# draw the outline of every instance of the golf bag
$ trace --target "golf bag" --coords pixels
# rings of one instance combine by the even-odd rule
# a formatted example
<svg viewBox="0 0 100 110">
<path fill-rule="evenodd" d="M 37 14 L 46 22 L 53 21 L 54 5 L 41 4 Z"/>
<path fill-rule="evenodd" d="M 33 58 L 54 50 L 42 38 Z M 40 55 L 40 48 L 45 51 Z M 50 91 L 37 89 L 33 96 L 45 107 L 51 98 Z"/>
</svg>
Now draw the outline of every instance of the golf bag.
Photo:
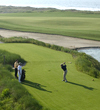
<svg viewBox="0 0 100 110">
<path fill-rule="evenodd" d="M 21 81 L 24 81 L 25 79 L 25 72 L 26 72 L 23 68 L 22 70 Z"/>
</svg>

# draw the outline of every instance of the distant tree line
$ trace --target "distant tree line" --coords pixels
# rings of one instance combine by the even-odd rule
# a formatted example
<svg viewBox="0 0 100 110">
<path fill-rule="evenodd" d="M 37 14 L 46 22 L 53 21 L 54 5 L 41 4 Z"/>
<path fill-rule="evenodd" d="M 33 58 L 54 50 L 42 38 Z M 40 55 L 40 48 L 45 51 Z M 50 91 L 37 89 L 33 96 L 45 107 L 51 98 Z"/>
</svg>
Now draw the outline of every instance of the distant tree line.
<svg viewBox="0 0 100 110">
<path fill-rule="evenodd" d="M 26 7 L 20 6 L 10 6 L 0 5 L 0 13 L 26 13 L 39 12 L 49 11 L 50 12 L 58 11 L 65 12 L 66 11 L 79 12 L 90 14 L 96 14 L 100 13 L 100 11 L 84 11 L 73 9 L 60 10 L 55 8 L 38 8 L 27 6 Z"/>
<path fill-rule="evenodd" d="M 25 12 L 30 13 L 36 11 L 45 11 L 56 10 L 58 9 L 52 8 L 36 8 L 28 6 L 27 7 L 15 6 L 0 6 L 0 13 L 16 13 Z"/>
</svg>

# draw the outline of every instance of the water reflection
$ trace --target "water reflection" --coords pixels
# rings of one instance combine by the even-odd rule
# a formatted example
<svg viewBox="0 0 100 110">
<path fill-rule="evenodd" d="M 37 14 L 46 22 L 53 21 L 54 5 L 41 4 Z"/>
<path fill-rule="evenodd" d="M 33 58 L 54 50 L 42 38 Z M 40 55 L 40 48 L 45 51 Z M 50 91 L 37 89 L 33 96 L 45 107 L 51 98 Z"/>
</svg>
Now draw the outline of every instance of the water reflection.
<svg viewBox="0 0 100 110">
<path fill-rule="evenodd" d="M 100 48 L 88 48 L 86 49 L 79 49 L 78 52 L 83 52 L 93 57 L 100 62 Z"/>
</svg>

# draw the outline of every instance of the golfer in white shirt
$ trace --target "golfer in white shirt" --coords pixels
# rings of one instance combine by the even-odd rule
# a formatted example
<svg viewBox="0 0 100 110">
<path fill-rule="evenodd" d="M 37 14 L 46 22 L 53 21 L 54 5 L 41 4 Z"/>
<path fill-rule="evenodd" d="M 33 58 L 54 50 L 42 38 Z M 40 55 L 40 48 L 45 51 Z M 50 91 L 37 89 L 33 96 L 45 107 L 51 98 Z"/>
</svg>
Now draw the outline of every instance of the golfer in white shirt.
<svg viewBox="0 0 100 110">
<path fill-rule="evenodd" d="M 18 68 L 18 72 L 19 78 L 18 79 L 21 84 L 21 79 L 22 71 L 21 62 L 19 62 Z"/>
</svg>

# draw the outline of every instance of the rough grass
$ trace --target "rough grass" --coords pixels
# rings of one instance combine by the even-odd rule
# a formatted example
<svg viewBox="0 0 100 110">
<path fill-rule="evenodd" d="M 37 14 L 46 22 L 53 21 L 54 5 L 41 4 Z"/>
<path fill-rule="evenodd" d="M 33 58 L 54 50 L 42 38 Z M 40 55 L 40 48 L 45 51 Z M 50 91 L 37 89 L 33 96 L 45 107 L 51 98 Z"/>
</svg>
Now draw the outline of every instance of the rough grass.
<svg viewBox="0 0 100 110">
<path fill-rule="evenodd" d="M 19 56 L 21 55 L 13 54 L 12 54 L 7 51 L 4 51 L 3 49 L 1 50 L 0 51 L 0 63 L 4 64 L 8 64 L 13 65 L 16 60 L 17 59 L 21 61 L 23 63 L 25 63 L 25 60 L 24 59 Z M 8 66 L 8 68 L 9 68 L 9 67 Z"/>
<path fill-rule="evenodd" d="M 16 44 L 0 44 L 0 48 L 1 48 L 10 52 L 16 53 L 18 54 L 27 61 L 27 63 L 24 68 L 26 71 L 26 79 L 23 85 L 38 101 L 44 106 L 51 109 L 52 110 L 67 110 L 65 109 L 71 110 L 75 109 L 80 110 L 98 110 L 100 107 L 99 101 L 100 99 L 99 93 L 100 89 L 100 80 L 94 78 L 94 81 L 92 81 L 93 78 L 76 70 L 75 64 L 75 60 L 72 58 L 71 54 L 65 53 L 58 51 L 52 50 L 47 48 L 34 45 L 30 44 L 20 44 L 14 43 Z M 67 79 L 68 79 L 68 83 L 62 82 L 62 72 L 63 72 L 60 67 L 60 64 L 65 61 L 66 62 L 68 70 Z M 13 48 L 10 47 L 14 46 L 13 47 Z"/>
<path fill-rule="evenodd" d="M 53 12 L 46 12 L 40 13 L 42 12 L 26 13 L 20 13 L 2 14 L 0 16 L 0 28 L 15 30 L 20 31 L 36 32 L 41 33 L 53 34 L 57 34 L 67 36 L 82 38 L 96 40 L 100 40 L 100 32 L 99 34 L 100 26 L 100 14 L 98 13 L 90 13 L 80 12 L 62 11 L 55 11 Z"/>
<path fill-rule="evenodd" d="M 42 110 L 43 107 L 35 100 L 36 99 L 31 96 L 29 93 L 11 74 L 11 72 L 13 71 L 11 66 L 9 65 L 8 64 L 11 64 L 11 61 L 10 60 L 8 62 L 5 62 L 5 65 L 3 65 L 3 62 L 0 63 L 0 110 Z M 6 56 L 6 61 L 9 58 L 9 54 L 12 58 L 11 59 L 14 59 L 15 62 L 17 56 L 19 57 L 19 55 L 13 54 L 6 51 L 0 50 L 0 53 L 4 54 Z M 0 61 L 3 59 L 1 56 Z M 19 60 L 22 60 L 20 56 Z M 16 57 L 13 56 L 15 55 Z M 7 65 L 6 63 L 8 63 Z"/>
<path fill-rule="evenodd" d="M 79 55 L 75 63 L 76 65 L 77 70 L 81 71 L 82 72 L 87 74 L 96 78 L 100 78 L 100 62 L 97 61 L 97 60 L 90 56 L 85 54 L 86 53 L 81 53 L 80 56 Z"/>
</svg>

